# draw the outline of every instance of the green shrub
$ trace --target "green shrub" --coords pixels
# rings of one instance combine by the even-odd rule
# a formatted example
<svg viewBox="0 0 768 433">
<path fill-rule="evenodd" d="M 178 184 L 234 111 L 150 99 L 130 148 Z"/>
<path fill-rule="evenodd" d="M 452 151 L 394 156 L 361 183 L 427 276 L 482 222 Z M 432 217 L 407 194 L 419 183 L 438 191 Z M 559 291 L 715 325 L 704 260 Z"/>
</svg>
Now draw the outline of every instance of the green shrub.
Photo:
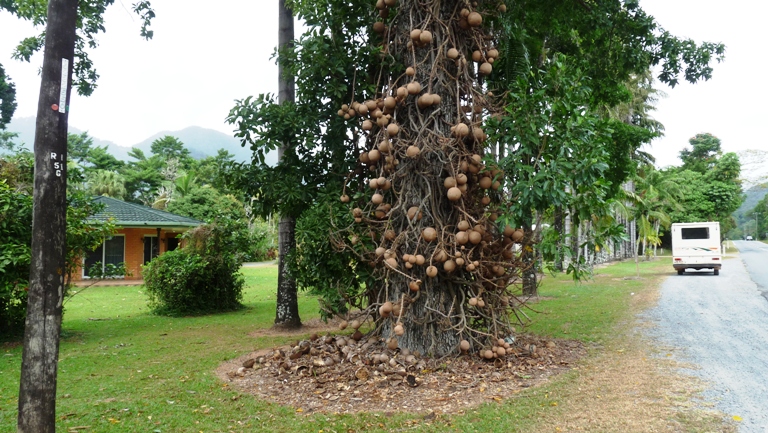
<svg viewBox="0 0 768 433">
<path fill-rule="evenodd" d="M 159 256 L 143 267 L 144 282 L 149 299 L 149 306 L 155 313 L 165 315 L 187 315 L 236 310 L 242 307 L 241 303 L 244 279 L 239 270 L 242 263 L 241 255 L 237 251 L 238 242 L 229 239 L 240 231 L 232 231 L 229 225 L 213 225 L 201 226 L 185 234 L 186 246 Z"/>
<path fill-rule="evenodd" d="M 14 336 L 19 334 L 23 329 L 27 303 L 27 290 L 30 271 L 30 254 L 32 207 L 32 197 L 27 194 L 16 191 L 9 186 L 5 180 L 0 179 L 0 334 Z"/>
<path fill-rule="evenodd" d="M 247 253 L 244 258 L 245 261 L 259 261 L 274 260 L 277 256 L 277 236 L 278 238 L 276 224 L 272 221 L 266 221 L 260 218 L 255 218 L 248 232 L 249 240 Z"/>
</svg>

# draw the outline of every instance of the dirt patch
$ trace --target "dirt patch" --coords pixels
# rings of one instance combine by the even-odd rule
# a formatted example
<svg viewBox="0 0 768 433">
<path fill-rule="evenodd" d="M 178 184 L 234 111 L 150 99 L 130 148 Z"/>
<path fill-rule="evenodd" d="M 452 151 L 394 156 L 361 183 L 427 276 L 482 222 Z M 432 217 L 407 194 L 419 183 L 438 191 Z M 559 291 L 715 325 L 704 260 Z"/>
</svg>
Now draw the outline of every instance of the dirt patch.
<svg viewBox="0 0 768 433">
<path fill-rule="evenodd" d="M 672 349 L 660 346 L 646 336 L 647 330 L 652 324 L 642 320 L 633 320 L 618 327 L 614 338 L 607 342 L 605 346 L 580 363 L 573 383 L 561 388 L 552 390 L 549 397 L 558 407 L 540 419 L 537 427 L 537 431 L 560 432 L 675 432 L 686 431 L 735 433 L 738 429 L 731 423 L 723 423 L 724 416 L 699 399 L 700 392 L 705 386 L 701 381 L 693 377 L 680 374 L 681 365 L 671 359 Z M 632 309 L 638 313 L 656 304 L 659 298 L 659 291 L 654 288 L 649 290 L 640 290 L 631 297 Z M 659 281 L 649 277 L 649 284 L 656 286 Z"/>
<path fill-rule="evenodd" d="M 405 351 L 387 349 L 384 342 L 375 339 L 355 341 L 348 337 L 329 335 L 299 342 L 294 346 L 258 351 L 223 364 L 215 371 L 219 377 L 241 391 L 283 405 L 293 407 L 298 412 L 352 413 L 367 412 L 454 413 L 490 401 L 501 401 L 525 389 L 545 382 L 553 375 L 567 370 L 587 352 L 580 342 L 569 340 L 547 340 L 532 336 L 519 335 L 505 356 L 486 361 L 473 354 L 441 359 L 422 359 Z"/>
<path fill-rule="evenodd" d="M 320 319 L 312 319 L 302 323 L 301 328 L 289 329 L 278 327 L 259 329 L 249 334 L 252 337 L 262 337 L 266 336 L 275 337 L 285 337 L 302 336 L 314 333 L 319 334 L 334 332 L 338 330 L 340 319 L 335 319 L 324 322 Z"/>
</svg>

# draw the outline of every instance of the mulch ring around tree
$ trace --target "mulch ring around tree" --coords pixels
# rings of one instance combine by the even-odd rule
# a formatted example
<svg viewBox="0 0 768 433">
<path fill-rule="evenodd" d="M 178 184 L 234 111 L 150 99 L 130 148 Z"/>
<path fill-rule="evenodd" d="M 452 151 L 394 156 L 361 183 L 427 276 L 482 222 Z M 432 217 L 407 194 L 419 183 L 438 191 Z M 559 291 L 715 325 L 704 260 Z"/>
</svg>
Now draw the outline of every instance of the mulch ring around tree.
<svg viewBox="0 0 768 433">
<path fill-rule="evenodd" d="M 485 402 L 502 401 L 525 389 L 545 382 L 553 375 L 570 369 L 575 362 L 587 354 L 584 345 L 579 341 L 545 339 L 528 335 L 518 335 L 505 356 L 483 361 L 477 354 L 437 359 L 421 358 L 404 350 L 391 350 L 378 338 L 364 338 L 357 342 L 348 336 L 320 335 L 313 334 L 312 338 L 280 348 L 261 350 L 225 363 L 216 370 L 216 375 L 236 389 L 274 403 L 292 407 L 298 412 L 308 414 L 316 412 L 333 413 L 377 412 L 452 413 L 477 406 Z"/>
</svg>

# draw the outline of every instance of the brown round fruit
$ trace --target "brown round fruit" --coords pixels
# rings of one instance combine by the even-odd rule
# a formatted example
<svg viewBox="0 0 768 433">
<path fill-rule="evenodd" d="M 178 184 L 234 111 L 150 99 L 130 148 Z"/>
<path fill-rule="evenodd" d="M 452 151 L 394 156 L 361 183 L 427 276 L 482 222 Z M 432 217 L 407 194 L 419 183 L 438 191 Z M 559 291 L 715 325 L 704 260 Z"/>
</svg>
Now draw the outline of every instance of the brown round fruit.
<svg viewBox="0 0 768 433">
<path fill-rule="evenodd" d="M 404 327 L 401 325 L 396 325 L 394 328 L 394 333 L 398 336 L 402 336 L 404 333 Z"/>
<path fill-rule="evenodd" d="M 421 84 L 417 81 L 413 81 L 406 86 L 408 93 L 412 95 L 415 95 L 421 92 L 422 88 Z"/>
<path fill-rule="evenodd" d="M 407 216 L 409 220 L 419 219 L 419 221 L 422 217 L 422 214 L 417 206 L 413 206 L 409 208 L 407 212 Z"/>
<path fill-rule="evenodd" d="M 468 237 L 470 242 L 475 245 L 479 244 L 482 240 L 482 236 L 479 232 L 472 230 L 469 231 L 464 233 L 468 233 Z"/>
<path fill-rule="evenodd" d="M 465 124 L 463 123 L 459 123 L 455 128 L 454 132 L 456 136 L 460 137 L 464 137 L 468 135 L 469 131 L 469 127 Z"/>
<path fill-rule="evenodd" d="M 449 273 L 454 271 L 456 267 L 456 263 L 452 260 L 447 260 L 443 265 L 443 269 L 447 272 Z"/>
<path fill-rule="evenodd" d="M 371 201 L 372 203 L 377 205 L 382 203 L 384 198 L 383 195 L 379 194 L 374 194 L 371 199 Z"/>
<path fill-rule="evenodd" d="M 420 96 L 417 100 L 417 106 L 422 109 L 425 108 L 430 107 L 433 103 L 433 98 L 431 94 L 425 94 Z"/>
<path fill-rule="evenodd" d="M 481 15 L 477 12 L 472 12 L 467 16 L 467 20 L 468 24 L 472 27 L 477 27 L 481 25 L 483 20 Z"/>
<path fill-rule="evenodd" d="M 511 236 L 513 241 L 518 243 L 521 242 L 524 236 L 524 231 L 520 229 L 517 229 Z"/>
<path fill-rule="evenodd" d="M 470 226 L 468 222 L 466 220 L 462 220 L 457 224 L 457 228 L 462 231 L 464 231 L 468 230 Z"/>
<path fill-rule="evenodd" d="M 486 189 L 487 189 L 491 188 L 492 184 L 492 179 L 489 177 L 482 177 L 480 180 L 479 184 L 481 188 Z M 370 154 L 369 157 L 370 159 Z"/>
<path fill-rule="evenodd" d="M 407 148 L 406 153 L 407 156 L 413 158 L 418 157 L 421 151 L 416 145 L 412 145 Z"/>
<path fill-rule="evenodd" d="M 459 56 L 459 51 L 455 48 L 450 48 L 447 52 L 447 57 L 453 60 L 457 59 Z"/>
<path fill-rule="evenodd" d="M 460 343 L 460 350 L 463 352 L 467 352 L 470 348 L 470 343 L 466 340 L 462 340 Z"/>
<path fill-rule="evenodd" d="M 492 68 L 493 70 L 491 63 L 487 62 L 484 63 L 479 66 L 479 73 L 482 75 L 490 75 L 492 72 Z"/>
<path fill-rule="evenodd" d="M 430 227 L 428 227 L 423 230 L 422 235 L 423 239 L 428 242 L 430 242 L 434 241 L 437 237 L 437 232 L 434 228 Z"/>
<path fill-rule="evenodd" d="M 458 244 L 462 245 L 466 244 L 469 240 L 469 236 L 467 232 L 461 231 L 457 233 L 455 237 Z"/>
<path fill-rule="evenodd" d="M 390 137 L 393 136 L 397 135 L 399 132 L 399 127 L 397 124 L 393 123 L 392 123 L 387 126 L 387 133 Z"/>
<path fill-rule="evenodd" d="M 391 257 L 387 259 L 386 258 L 386 262 L 389 267 L 393 269 L 397 269 L 398 268 L 398 264 L 397 260 L 393 257 Z"/>
<path fill-rule="evenodd" d="M 453 177 L 447 177 L 444 181 L 444 186 L 445 188 L 449 188 L 456 187 L 457 185 L 456 179 Z"/>
<path fill-rule="evenodd" d="M 461 199 L 462 194 L 460 189 L 456 187 L 452 187 L 448 189 L 447 195 L 450 201 L 457 201 Z"/>
<path fill-rule="evenodd" d="M 377 162 L 380 158 L 381 157 L 381 153 L 377 149 L 373 149 L 368 152 L 368 160 L 374 163 Z"/>
<path fill-rule="evenodd" d="M 428 44 L 432 42 L 433 38 L 432 33 L 429 31 L 422 31 L 419 37 L 419 41 L 423 44 Z"/>
<path fill-rule="evenodd" d="M 384 32 L 386 28 L 385 24 L 383 22 L 379 21 L 378 21 L 373 24 L 373 29 L 375 33 L 379 33 L 380 34 Z"/>
<path fill-rule="evenodd" d="M 410 32 L 410 36 L 411 40 L 415 41 L 419 41 L 422 31 L 419 29 L 415 29 Z"/>
<path fill-rule="evenodd" d="M 438 271 L 437 267 L 433 266 L 429 266 L 428 268 L 427 266 L 426 272 L 427 276 L 433 278 L 437 275 Z"/>
<path fill-rule="evenodd" d="M 475 50 L 472 54 L 472 60 L 475 62 L 480 62 L 482 59 L 482 54 L 479 50 Z"/>
<path fill-rule="evenodd" d="M 340 197 L 341 202 L 346 203 L 348 203 L 350 200 L 349 196 L 345 194 Z"/>
</svg>

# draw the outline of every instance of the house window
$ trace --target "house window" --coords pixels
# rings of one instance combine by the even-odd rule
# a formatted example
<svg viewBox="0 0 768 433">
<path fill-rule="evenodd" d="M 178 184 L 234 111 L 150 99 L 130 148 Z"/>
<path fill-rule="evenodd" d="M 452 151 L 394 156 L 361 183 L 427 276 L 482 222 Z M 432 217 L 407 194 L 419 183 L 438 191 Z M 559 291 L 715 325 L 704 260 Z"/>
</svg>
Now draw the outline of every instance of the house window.
<svg viewBox="0 0 768 433">
<path fill-rule="evenodd" d="M 101 273 L 104 274 L 104 266 L 108 264 L 118 265 L 125 262 L 125 237 L 122 235 L 116 235 L 109 239 L 105 240 L 97 249 L 87 255 L 84 262 L 83 274 L 86 278 L 90 277 L 89 273 L 91 268 L 99 262 L 101 265 Z"/>
<path fill-rule="evenodd" d="M 180 239 L 176 237 L 171 237 L 173 238 L 166 238 L 167 246 L 167 251 L 171 251 L 175 250 L 179 247 L 180 241 Z"/>
<path fill-rule="evenodd" d="M 144 236 L 143 240 L 144 242 L 144 259 L 143 263 L 146 264 L 159 255 L 159 238 L 155 236 Z"/>
</svg>

